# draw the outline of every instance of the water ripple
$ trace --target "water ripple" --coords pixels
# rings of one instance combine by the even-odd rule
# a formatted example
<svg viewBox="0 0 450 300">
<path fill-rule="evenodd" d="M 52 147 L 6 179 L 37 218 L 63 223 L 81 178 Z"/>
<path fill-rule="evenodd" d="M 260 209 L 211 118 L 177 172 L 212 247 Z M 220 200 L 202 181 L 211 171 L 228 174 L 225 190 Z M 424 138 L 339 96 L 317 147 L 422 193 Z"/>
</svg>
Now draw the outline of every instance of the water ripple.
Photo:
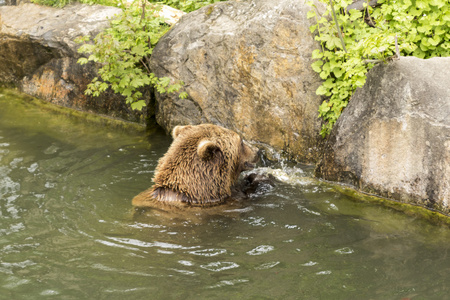
<svg viewBox="0 0 450 300">
<path fill-rule="evenodd" d="M 153 277 L 157 276 L 152 274 L 141 272 L 129 271 L 111 267 L 106 266 L 100 263 L 96 263 L 92 265 L 91 268 L 103 271 L 121 274 L 125 274 L 132 275 L 147 277 Z"/>
<path fill-rule="evenodd" d="M 202 256 L 210 257 L 215 256 L 226 253 L 228 251 L 225 249 L 216 249 L 212 248 L 210 249 L 200 249 L 202 250 L 189 251 L 188 253 L 195 255 Z"/>
<path fill-rule="evenodd" d="M 171 249 L 175 249 L 188 250 L 198 248 L 198 246 L 187 247 L 180 245 L 170 243 L 162 242 L 154 241 L 156 242 L 145 242 L 140 240 L 134 239 L 126 238 L 108 237 L 109 239 L 123 244 L 130 245 L 147 248 L 151 248 L 156 247 L 154 248 Z"/>
<path fill-rule="evenodd" d="M 174 271 L 181 274 L 188 275 L 195 275 L 197 274 L 193 271 L 191 271 L 179 269 L 171 268 L 173 269 L 168 269 Z"/>
<path fill-rule="evenodd" d="M 213 262 L 205 265 L 201 265 L 200 267 L 209 271 L 216 272 L 220 272 L 225 270 L 234 269 L 232 268 L 237 268 L 240 266 L 236 263 L 232 262 Z"/>
<path fill-rule="evenodd" d="M 33 173 L 38 169 L 39 165 L 39 164 L 35 162 L 36 163 L 32 163 L 29 168 L 26 169 L 31 173 Z"/>
<path fill-rule="evenodd" d="M 332 273 L 330 270 L 324 270 L 326 271 L 321 271 L 316 273 L 316 275 L 328 275 Z"/>
<path fill-rule="evenodd" d="M 146 290 L 146 288 L 133 288 L 129 289 L 106 289 L 105 292 L 107 293 L 111 293 L 115 294 L 120 293 L 127 293 L 131 292 L 142 291 Z"/>
<path fill-rule="evenodd" d="M 13 181 L 10 177 L 6 176 L 1 178 L 0 179 L 0 197 L 2 197 L 8 194 L 17 192 L 20 188 L 20 184 L 16 182 Z M 0 168 L 0 176 L 2 171 Z"/>
<path fill-rule="evenodd" d="M 301 205 L 298 205 L 298 209 L 309 214 L 320 216 L 321 214 L 321 213 L 311 210 Z"/>
<path fill-rule="evenodd" d="M 177 262 L 185 266 L 194 266 L 194 263 L 190 261 L 182 260 L 180 260 Z"/>
<path fill-rule="evenodd" d="M 29 248 L 34 249 L 41 245 L 38 243 L 33 243 L 31 244 L 9 244 L 3 247 L 0 251 L 1 254 L 3 255 L 13 253 L 19 253 L 22 251 L 24 251 Z"/>
<path fill-rule="evenodd" d="M 161 225 L 150 224 L 142 223 L 136 223 L 134 224 L 128 225 L 129 227 L 134 228 L 140 229 L 145 228 L 154 228 L 158 229 L 165 228 L 165 226 Z"/>
<path fill-rule="evenodd" d="M 248 255 L 261 255 L 269 252 L 274 250 L 274 247 L 270 245 L 261 245 L 247 252 Z"/>
<path fill-rule="evenodd" d="M 249 225 L 255 226 L 259 226 L 264 227 L 270 224 L 265 221 L 264 217 L 250 217 L 247 219 L 243 221 L 247 221 Z"/>
<path fill-rule="evenodd" d="M 339 249 L 335 250 L 336 253 L 341 254 L 350 254 L 354 253 L 354 250 L 348 247 L 346 247 Z"/>
<path fill-rule="evenodd" d="M 97 239 L 95 241 L 104 245 L 109 246 L 131 250 L 137 251 L 141 249 L 130 247 L 115 243 L 103 240 Z"/>
<path fill-rule="evenodd" d="M 40 293 L 40 295 L 45 296 L 52 296 L 61 294 L 57 291 L 53 290 L 48 289 L 50 290 L 45 290 Z"/>
<path fill-rule="evenodd" d="M 218 283 L 215 285 L 209 287 L 210 289 L 223 287 L 226 286 L 233 286 L 240 283 L 246 283 L 250 281 L 246 279 L 234 279 L 232 280 L 223 280 Z"/>
<path fill-rule="evenodd" d="M 9 165 L 14 169 L 18 167 L 19 163 L 23 162 L 24 158 L 22 157 L 19 157 L 15 158 L 11 161 Z"/>
<path fill-rule="evenodd" d="M 27 260 L 20 262 L 10 263 L 4 262 L 0 262 L 0 266 L 4 267 L 3 268 L 12 270 L 13 269 L 23 269 L 27 267 L 36 265 L 36 263 L 32 261 L 27 259 Z"/>
<path fill-rule="evenodd" d="M 53 144 L 43 151 L 43 153 L 48 155 L 53 154 L 54 154 L 59 151 L 60 148 L 54 144 Z"/>
<path fill-rule="evenodd" d="M 280 261 L 276 261 L 274 262 L 270 262 L 264 263 L 260 265 L 257 267 L 254 268 L 258 270 L 263 270 L 272 268 L 280 264 Z"/>
<path fill-rule="evenodd" d="M 7 229 L 0 229 L 0 235 L 2 234 L 9 235 L 13 233 L 19 232 L 20 231 L 24 229 L 25 229 L 25 225 L 22 223 L 16 223 L 9 225 L 9 228 Z"/>
</svg>

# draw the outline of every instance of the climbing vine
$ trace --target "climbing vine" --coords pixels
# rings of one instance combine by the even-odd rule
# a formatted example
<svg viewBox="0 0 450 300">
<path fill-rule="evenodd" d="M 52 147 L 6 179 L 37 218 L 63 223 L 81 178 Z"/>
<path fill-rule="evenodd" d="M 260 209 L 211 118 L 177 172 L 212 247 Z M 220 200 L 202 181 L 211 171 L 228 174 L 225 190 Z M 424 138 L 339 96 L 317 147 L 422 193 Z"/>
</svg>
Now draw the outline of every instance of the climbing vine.
<svg viewBox="0 0 450 300">
<path fill-rule="evenodd" d="M 319 108 L 319 117 L 323 118 L 325 122 L 322 128 L 321 135 L 326 136 L 331 130 L 356 88 L 361 87 L 365 84 L 366 74 L 377 62 L 385 62 L 399 54 L 403 56 L 408 56 L 412 55 L 421 58 L 428 58 L 436 56 L 450 56 L 450 0 L 400 0 L 394 1 L 380 0 L 377 7 L 370 7 L 365 3 L 362 10 L 346 10 L 353 0 L 318 0 L 326 4 L 326 9 L 322 14 L 312 1 L 307 3 L 313 8 L 308 14 L 308 18 L 314 18 L 317 22 L 310 27 L 311 32 L 316 34 L 315 39 L 321 43 L 321 49 L 314 50 L 311 57 L 316 60 L 311 66 L 320 76 L 323 80 L 322 85 L 317 89 L 316 94 L 326 96 L 327 100 L 323 102 Z"/>
</svg>

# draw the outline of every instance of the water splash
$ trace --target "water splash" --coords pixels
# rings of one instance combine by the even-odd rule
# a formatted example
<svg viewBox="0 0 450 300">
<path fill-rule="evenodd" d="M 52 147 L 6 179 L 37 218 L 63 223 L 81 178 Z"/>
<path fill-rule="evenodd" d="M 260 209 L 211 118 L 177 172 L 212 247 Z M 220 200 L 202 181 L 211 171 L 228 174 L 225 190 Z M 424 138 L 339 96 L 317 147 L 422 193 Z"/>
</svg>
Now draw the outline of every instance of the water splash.
<svg viewBox="0 0 450 300">
<path fill-rule="evenodd" d="M 317 181 L 299 167 L 280 166 L 280 168 L 272 167 L 262 167 L 254 169 L 253 170 L 244 172 L 244 176 L 253 173 L 264 176 L 273 176 L 277 181 L 288 184 L 293 185 L 300 185 L 302 186 L 315 184 Z"/>
</svg>

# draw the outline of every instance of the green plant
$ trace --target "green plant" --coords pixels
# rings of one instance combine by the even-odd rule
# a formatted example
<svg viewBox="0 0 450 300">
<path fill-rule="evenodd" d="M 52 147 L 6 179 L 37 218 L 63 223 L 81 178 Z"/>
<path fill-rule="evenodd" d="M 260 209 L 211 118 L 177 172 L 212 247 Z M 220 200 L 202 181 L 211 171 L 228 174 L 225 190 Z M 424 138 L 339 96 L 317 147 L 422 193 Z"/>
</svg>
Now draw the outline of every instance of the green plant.
<svg viewBox="0 0 450 300">
<path fill-rule="evenodd" d="M 149 2 L 156 2 L 160 3 L 176 8 L 185 12 L 191 12 L 196 10 L 204 6 L 218 2 L 223 1 L 227 1 L 225 0 L 205 0 L 201 1 L 197 0 L 164 0 L 160 1 L 156 0 L 152 0 Z"/>
<path fill-rule="evenodd" d="M 196 10 L 204 6 L 218 2 L 227 0 L 205 0 L 201 1 L 197 0 L 148 0 L 149 3 L 164 4 L 176 8 L 185 12 L 191 12 Z M 91 5 L 97 4 L 101 5 L 119 7 L 123 7 L 123 4 L 121 0 L 31 0 L 31 2 L 42 5 L 57 7 L 63 7 L 69 4 L 74 2 L 78 2 Z"/>
<path fill-rule="evenodd" d="M 57 7 L 63 7 L 69 4 L 74 2 L 78 2 L 91 5 L 96 4 L 108 6 L 116 6 L 116 7 L 120 5 L 120 0 L 80 0 L 76 1 L 70 0 L 31 0 L 31 2 L 42 5 Z"/>
<path fill-rule="evenodd" d="M 85 94 L 89 95 L 98 96 L 103 92 L 110 88 L 116 93 L 123 95 L 132 109 L 141 110 L 146 104 L 142 94 L 142 88 L 151 85 L 160 93 L 170 93 L 179 91 L 184 83 L 180 82 L 172 83 L 169 77 L 159 78 L 149 69 L 149 60 L 154 46 L 160 38 L 169 28 L 161 17 L 156 17 L 161 7 L 159 4 L 165 4 L 187 12 L 193 11 L 207 5 L 225 0 L 207 0 L 203 1 L 189 0 L 147 0 L 143 1 L 135 0 L 131 3 L 125 3 L 121 0 L 78 0 L 78 2 L 89 4 L 99 4 L 120 7 L 124 12 L 111 21 L 111 27 L 98 34 L 91 44 L 89 36 L 81 37 L 75 41 L 83 44 L 78 51 L 90 55 L 79 59 L 77 63 L 84 64 L 92 61 L 101 65 L 99 72 L 100 78 L 95 77 L 85 90 Z M 39 4 L 57 7 L 62 7 L 72 2 L 72 0 L 31 0 Z M 188 96 L 186 92 L 180 92 L 179 97 L 184 99 Z"/>
<path fill-rule="evenodd" d="M 149 69 L 149 58 L 157 41 L 170 27 L 162 25 L 165 21 L 160 17 L 155 17 L 159 6 L 146 7 L 145 2 L 141 7 L 136 2 L 125 8 L 122 13 L 111 21 L 111 27 L 95 36 L 94 43 L 89 42 L 89 36 L 77 40 L 84 43 L 79 49 L 79 53 L 90 53 L 89 57 L 82 57 L 77 61 L 81 64 L 85 64 L 91 61 L 101 64 L 99 71 L 100 78 L 94 78 L 86 90 L 84 94 L 96 96 L 110 88 L 116 93 L 123 95 L 132 109 L 141 110 L 146 104 L 142 97 L 142 88 L 151 85 L 155 87 L 159 93 L 170 93 L 180 90 L 182 82 L 171 83 L 171 79 L 167 77 L 159 78 Z M 182 98 L 186 98 L 188 94 L 184 92 L 178 95 Z"/>
<path fill-rule="evenodd" d="M 450 55 L 450 10 L 449 0 L 415 0 L 379 1 L 380 6 L 373 8 L 365 4 L 363 10 L 346 10 L 347 6 L 351 4 L 353 0 L 319 0 L 327 5 L 324 13 L 320 14 L 317 8 L 311 0 L 308 4 L 315 9 L 308 12 L 308 18 L 315 18 L 317 22 L 310 27 L 311 32 L 317 32 L 315 39 L 321 43 L 321 49 L 314 50 L 311 57 L 317 60 L 311 65 L 324 81 L 315 93 L 328 97 L 319 108 L 319 116 L 325 120 L 321 133 L 322 137 L 327 135 L 345 107 L 356 88 L 364 86 L 366 74 L 377 62 L 385 62 L 396 53 L 396 40 L 399 51 L 402 55 L 412 55 L 423 58 Z M 337 15 L 332 16 L 333 8 Z"/>
</svg>

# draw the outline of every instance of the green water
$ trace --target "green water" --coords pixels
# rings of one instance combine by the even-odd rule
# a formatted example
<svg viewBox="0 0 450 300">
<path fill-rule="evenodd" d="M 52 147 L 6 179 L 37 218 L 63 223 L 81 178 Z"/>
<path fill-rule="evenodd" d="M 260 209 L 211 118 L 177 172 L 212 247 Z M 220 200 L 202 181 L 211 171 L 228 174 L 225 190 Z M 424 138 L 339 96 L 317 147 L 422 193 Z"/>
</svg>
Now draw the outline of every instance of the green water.
<svg viewBox="0 0 450 300">
<path fill-rule="evenodd" d="M 172 140 L 159 131 L 150 135 L 102 126 L 45 110 L 0 90 L 0 299 L 450 299 L 450 230 L 405 215 L 380 206 L 355 201 L 309 178 L 312 169 L 303 166 L 279 165 L 260 167 L 258 172 L 272 172 L 280 181 L 275 187 L 266 189 L 253 196 L 244 207 L 234 211 L 215 214 L 201 214 L 193 218 L 176 219 L 151 213 L 135 214 L 130 204 L 132 197 L 148 187 L 158 159 L 167 149 Z"/>
</svg>

